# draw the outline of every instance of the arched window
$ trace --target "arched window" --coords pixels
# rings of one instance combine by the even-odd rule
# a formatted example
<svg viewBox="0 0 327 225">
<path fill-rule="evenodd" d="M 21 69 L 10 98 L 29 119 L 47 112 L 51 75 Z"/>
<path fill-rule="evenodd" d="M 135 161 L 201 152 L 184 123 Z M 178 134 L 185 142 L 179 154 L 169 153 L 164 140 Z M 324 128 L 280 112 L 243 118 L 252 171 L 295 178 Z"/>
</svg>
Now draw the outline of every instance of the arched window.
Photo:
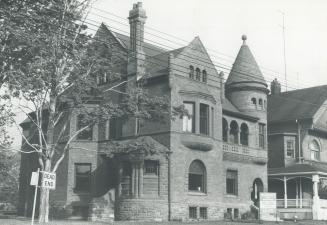
<svg viewBox="0 0 327 225">
<path fill-rule="evenodd" d="M 320 160 L 320 148 L 318 142 L 315 140 L 313 140 L 309 145 L 310 152 L 311 156 L 311 160 Z"/>
<path fill-rule="evenodd" d="M 192 65 L 188 68 L 190 68 L 189 78 L 192 79 L 194 79 L 194 67 Z"/>
<path fill-rule="evenodd" d="M 248 146 L 248 139 L 249 131 L 248 126 L 244 123 L 242 123 L 241 127 L 240 140 L 241 144 L 247 146 Z"/>
<path fill-rule="evenodd" d="M 263 100 L 260 98 L 258 102 L 260 109 L 263 109 Z"/>
<path fill-rule="evenodd" d="M 223 141 L 226 142 L 228 141 L 228 123 L 226 119 L 224 117 L 222 120 L 222 124 L 223 132 L 222 130 L 223 136 Z"/>
<path fill-rule="evenodd" d="M 230 142 L 233 143 L 238 144 L 238 137 L 239 129 L 238 125 L 236 121 L 232 121 L 230 125 L 230 133 L 229 131 Z"/>
<path fill-rule="evenodd" d="M 201 80 L 201 72 L 199 68 L 196 68 L 196 80 L 199 81 Z"/>
<path fill-rule="evenodd" d="M 256 99 L 257 98 L 251 98 L 252 104 L 255 105 L 257 104 Z"/>
<path fill-rule="evenodd" d="M 189 170 L 189 174 L 188 187 L 189 191 L 195 191 L 202 192 L 206 192 L 206 170 L 204 164 L 199 160 L 194 160 L 190 165 Z"/>
<path fill-rule="evenodd" d="M 206 70 L 203 70 L 202 73 L 202 82 L 207 83 L 207 74 Z"/>
</svg>

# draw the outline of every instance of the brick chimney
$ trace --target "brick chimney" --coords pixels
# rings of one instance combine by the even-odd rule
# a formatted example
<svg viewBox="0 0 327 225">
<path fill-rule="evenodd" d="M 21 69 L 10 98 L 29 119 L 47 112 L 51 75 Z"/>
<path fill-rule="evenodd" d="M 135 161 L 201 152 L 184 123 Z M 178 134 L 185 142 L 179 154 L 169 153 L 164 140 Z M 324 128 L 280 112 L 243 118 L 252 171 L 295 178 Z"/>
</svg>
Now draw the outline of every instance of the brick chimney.
<svg viewBox="0 0 327 225">
<path fill-rule="evenodd" d="M 281 93 L 281 85 L 276 78 L 271 82 L 270 90 L 271 88 L 271 95 L 277 95 Z"/>
<path fill-rule="evenodd" d="M 132 76 L 136 75 L 136 79 L 138 80 L 144 76 L 145 72 L 145 55 L 143 47 L 144 45 L 144 26 L 146 19 L 146 11 L 142 8 L 142 4 L 143 3 L 139 2 L 133 5 L 133 9 L 129 11 L 129 17 L 128 17 L 130 25 L 130 43 L 129 56 L 127 72 L 128 72 L 128 76 Z"/>
</svg>

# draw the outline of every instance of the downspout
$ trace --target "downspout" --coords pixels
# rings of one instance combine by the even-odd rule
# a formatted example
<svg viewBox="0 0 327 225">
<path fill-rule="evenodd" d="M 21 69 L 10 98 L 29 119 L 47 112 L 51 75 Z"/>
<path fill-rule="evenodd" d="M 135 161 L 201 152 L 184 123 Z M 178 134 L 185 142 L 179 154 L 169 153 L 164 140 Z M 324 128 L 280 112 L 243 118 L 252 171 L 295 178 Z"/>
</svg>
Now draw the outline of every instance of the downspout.
<svg viewBox="0 0 327 225">
<path fill-rule="evenodd" d="M 171 221 L 171 153 L 173 152 L 169 151 L 168 154 L 168 221 Z"/>
</svg>

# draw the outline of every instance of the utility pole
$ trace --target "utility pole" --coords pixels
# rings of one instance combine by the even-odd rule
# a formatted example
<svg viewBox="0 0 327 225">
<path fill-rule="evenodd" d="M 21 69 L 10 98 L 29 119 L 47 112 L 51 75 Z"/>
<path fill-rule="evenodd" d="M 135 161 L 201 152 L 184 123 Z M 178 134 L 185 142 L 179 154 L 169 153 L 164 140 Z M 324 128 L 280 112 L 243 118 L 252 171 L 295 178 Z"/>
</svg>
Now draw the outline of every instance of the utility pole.
<svg viewBox="0 0 327 225">
<path fill-rule="evenodd" d="M 282 14 L 283 19 L 283 23 L 284 24 L 280 25 L 282 29 L 283 33 L 283 45 L 284 61 L 284 70 L 285 82 L 285 86 L 286 92 L 288 87 L 287 80 L 287 73 L 286 54 L 286 50 L 285 33 L 285 28 L 286 30 L 285 23 L 285 13 L 283 11 L 279 10 L 278 12 Z"/>
</svg>

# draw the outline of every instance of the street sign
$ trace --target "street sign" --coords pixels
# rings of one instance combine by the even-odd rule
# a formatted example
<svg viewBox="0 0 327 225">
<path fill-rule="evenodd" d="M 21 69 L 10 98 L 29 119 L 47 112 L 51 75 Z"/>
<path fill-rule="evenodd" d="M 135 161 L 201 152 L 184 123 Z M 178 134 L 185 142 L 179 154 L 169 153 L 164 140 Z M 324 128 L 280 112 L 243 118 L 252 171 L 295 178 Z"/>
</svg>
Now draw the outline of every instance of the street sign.
<svg viewBox="0 0 327 225">
<path fill-rule="evenodd" d="M 41 170 L 42 176 L 42 178 L 41 187 L 50 189 L 54 190 L 56 186 L 56 175 L 57 174 L 48 172 L 42 171 Z"/>
<path fill-rule="evenodd" d="M 39 177 L 38 172 L 32 172 L 30 183 L 30 185 L 35 186 L 39 185 L 38 184 Z"/>
</svg>

